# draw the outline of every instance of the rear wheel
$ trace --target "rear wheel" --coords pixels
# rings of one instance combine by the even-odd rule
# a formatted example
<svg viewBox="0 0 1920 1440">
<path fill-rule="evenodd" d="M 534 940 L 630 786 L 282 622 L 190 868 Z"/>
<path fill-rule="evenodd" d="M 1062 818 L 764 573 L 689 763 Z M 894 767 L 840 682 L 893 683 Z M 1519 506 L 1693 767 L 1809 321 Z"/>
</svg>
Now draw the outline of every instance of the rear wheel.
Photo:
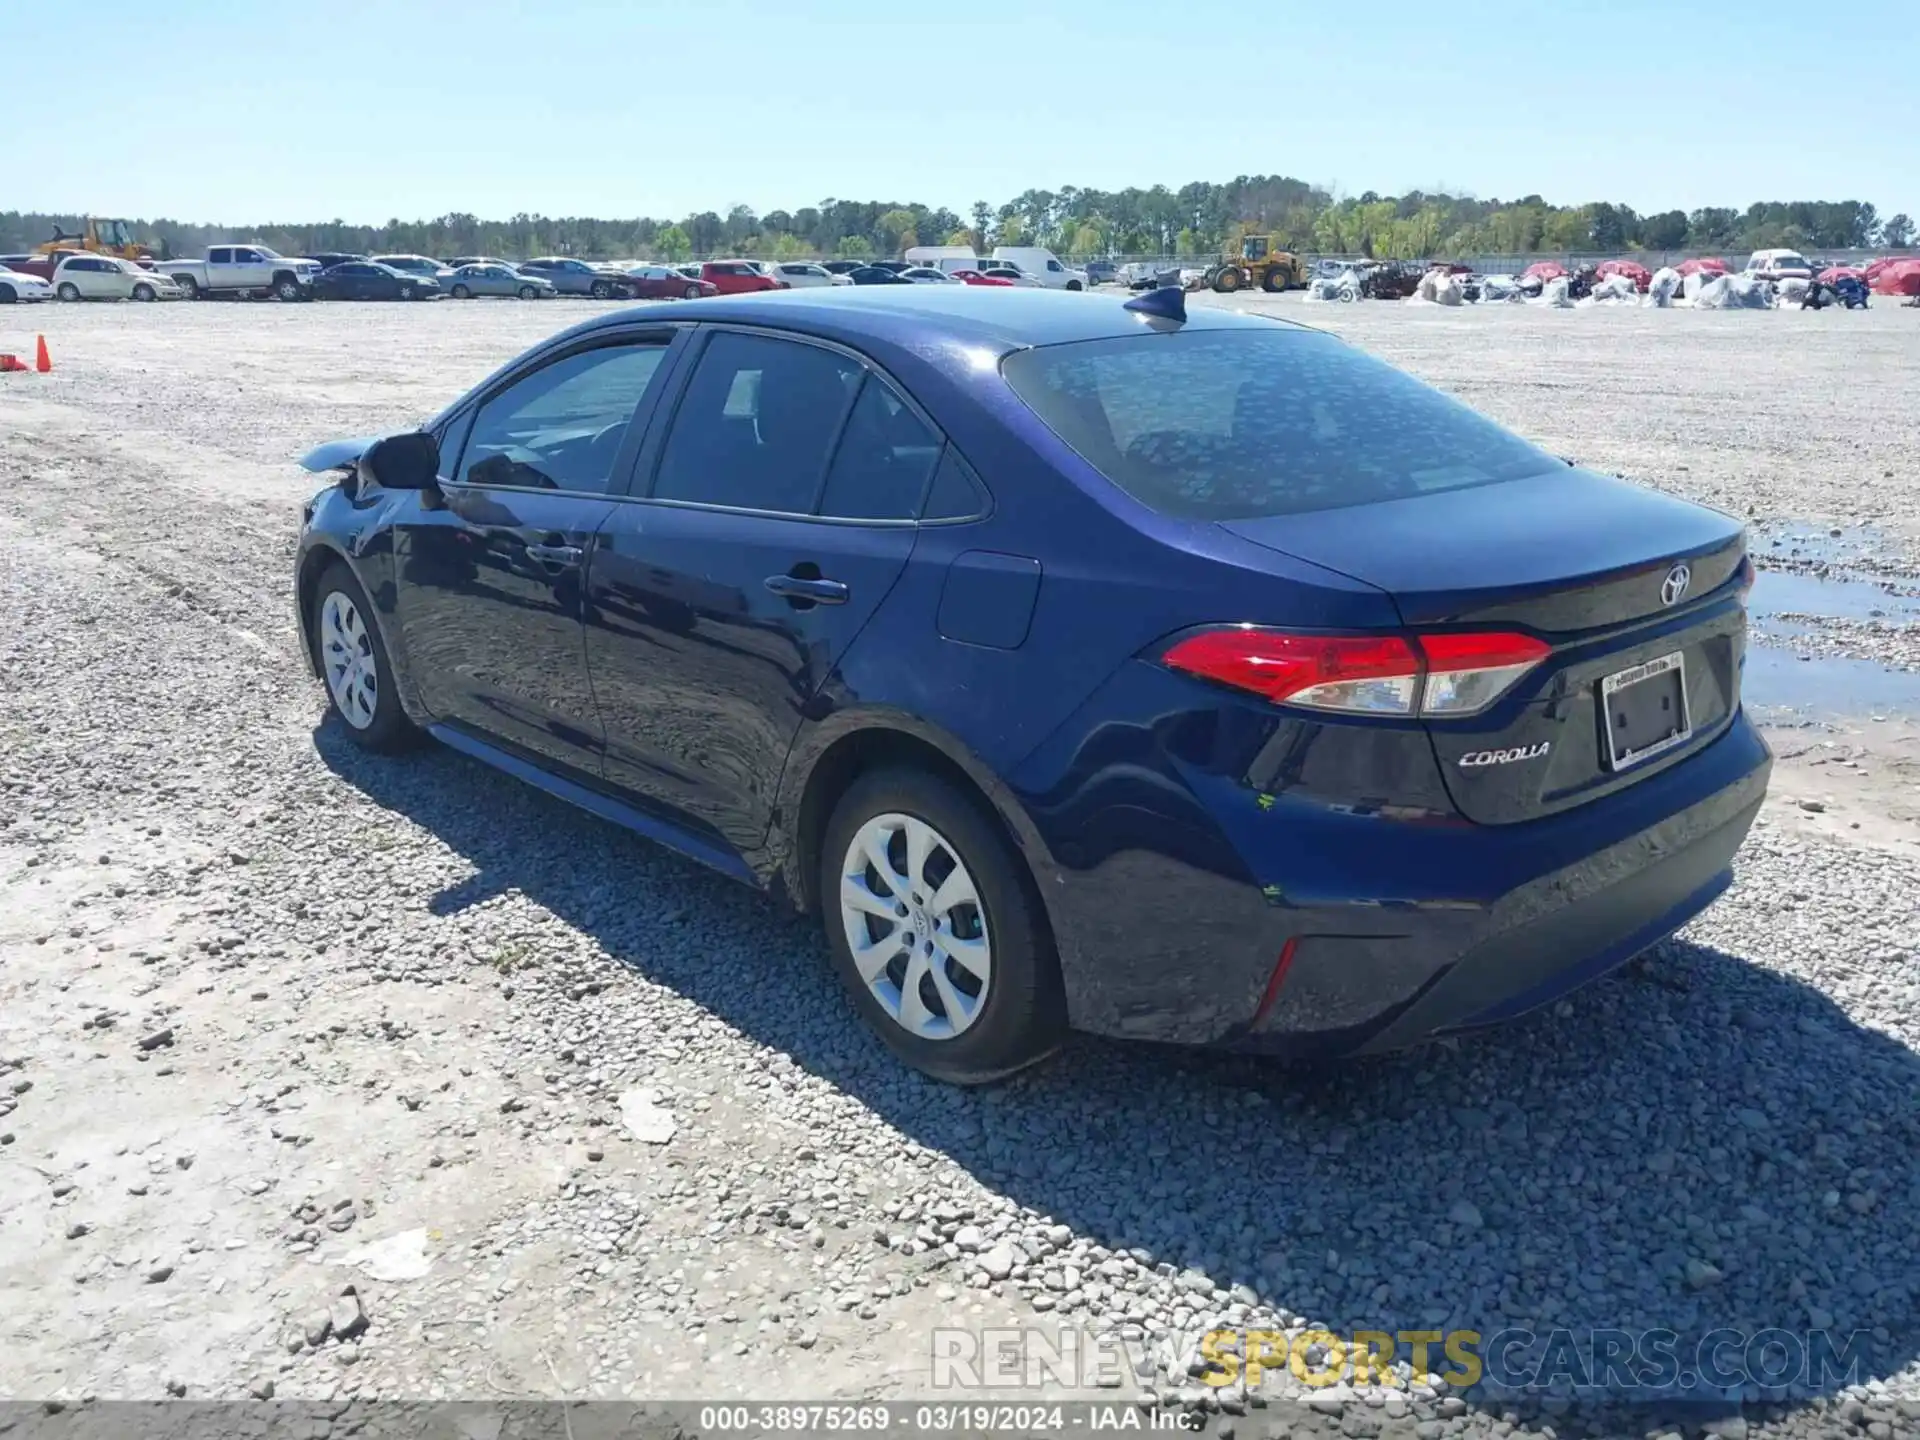
<svg viewBox="0 0 1920 1440">
<path fill-rule="evenodd" d="M 924 771 L 889 768 L 857 777 L 833 812 L 822 847 L 819 894 L 834 962 L 864 1019 L 903 1061 L 936 1078 L 959 1084 L 987 1083 L 1035 1063 L 1058 1047 L 1066 1026 L 1054 948 L 1014 850 L 979 803 L 946 781 Z"/>
<path fill-rule="evenodd" d="M 376 751 L 393 751 L 407 747 L 419 734 L 402 710 L 392 680 L 391 663 L 363 588 L 345 564 L 335 563 L 326 570 L 317 586 L 312 610 L 313 644 L 328 691 L 330 706 L 357 745 Z"/>
</svg>

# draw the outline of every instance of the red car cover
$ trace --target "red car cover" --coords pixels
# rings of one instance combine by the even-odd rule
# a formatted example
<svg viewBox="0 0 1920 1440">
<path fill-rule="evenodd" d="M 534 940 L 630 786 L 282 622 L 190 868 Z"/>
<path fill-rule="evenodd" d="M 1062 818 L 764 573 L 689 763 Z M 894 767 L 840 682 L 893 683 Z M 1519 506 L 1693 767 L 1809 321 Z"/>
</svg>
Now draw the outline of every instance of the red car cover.
<svg viewBox="0 0 1920 1440">
<path fill-rule="evenodd" d="M 1695 273 L 1706 273 L 1712 275 L 1725 275 L 1729 268 L 1725 261 L 1716 257 L 1693 258 L 1682 262 L 1675 268 L 1683 277 Z"/>
<path fill-rule="evenodd" d="M 1844 278 L 1867 280 L 1867 273 L 1860 268 L 1849 266 L 1833 266 L 1820 271 L 1816 278 L 1821 283 L 1832 284 Z"/>
<path fill-rule="evenodd" d="M 1596 268 L 1596 277 L 1603 280 L 1616 275 L 1623 275 L 1632 280 L 1637 290 L 1644 293 L 1648 290 L 1652 276 L 1649 270 L 1636 262 L 1625 260 L 1609 260 L 1600 263 Z"/>
<path fill-rule="evenodd" d="M 1541 261 L 1528 266 L 1522 273 L 1521 278 L 1538 278 L 1543 282 L 1567 276 L 1567 270 L 1557 262 Z"/>
<path fill-rule="evenodd" d="M 1920 258 L 1901 258 L 1877 263 L 1868 269 L 1868 283 L 1874 293 L 1886 296 L 1920 297 Z"/>
</svg>

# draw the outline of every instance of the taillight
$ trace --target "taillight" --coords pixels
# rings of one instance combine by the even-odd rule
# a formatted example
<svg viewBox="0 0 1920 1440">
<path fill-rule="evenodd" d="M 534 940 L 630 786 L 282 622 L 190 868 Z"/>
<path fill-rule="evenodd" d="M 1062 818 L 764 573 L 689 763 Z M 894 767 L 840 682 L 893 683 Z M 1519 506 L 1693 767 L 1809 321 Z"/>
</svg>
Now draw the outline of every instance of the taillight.
<svg viewBox="0 0 1920 1440">
<path fill-rule="evenodd" d="M 1204 631 L 1181 641 L 1163 656 L 1164 663 L 1173 668 L 1257 694 L 1273 702 L 1357 713 L 1413 714 L 1420 662 L 1406 639 L 1395 636 L 1315 636 L 1246 628 Z"/>
<path fill-rule="evenodd" d="M 1533 637 L 1510 632 L 1487 632 L 1357 636 L 1299 634 L 1244 626 L 1202 631 L 1178 642 L 1161 657 L 1168 667 L 1261 696 L 1273 703 L 1352 714 L 1457 717 L 1484 711 L 1551 652 L 1548 644 Z"/>
<path fill-rule="evenodd" d="M 1524 634 L 1495 633 L 1432 634 L 1420 637 L 1418 643 L 1426 659 L 1427 672 L 1421 705 L 1422 714 L 1449 716 L 1477 713 L 1493 703 L 1550 652 L 1548 644 Z"/>
</svg>

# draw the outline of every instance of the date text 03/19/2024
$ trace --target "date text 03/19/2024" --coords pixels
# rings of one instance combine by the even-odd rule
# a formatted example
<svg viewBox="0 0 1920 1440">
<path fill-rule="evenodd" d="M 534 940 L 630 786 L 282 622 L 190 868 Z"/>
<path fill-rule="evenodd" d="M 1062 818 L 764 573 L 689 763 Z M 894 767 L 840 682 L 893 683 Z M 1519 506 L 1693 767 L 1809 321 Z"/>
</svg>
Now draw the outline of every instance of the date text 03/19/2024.
<svg viewBox="0 0 1920 1440">
<path fill-rule="evenodd" d="M 1205 1424 L 1201 1413 L 1177 1410 L 1147 1410 L 1120 1403 L 1079 1402 L 1067 1403 L 865 1402 L 857 1404 L 796 1403 L 792 1404 L 721 1404 L 701 1406 L 696 1417 L 702 1435 L 773 1435 L 803 1433 L 892 1434 L 959 1436 L 1037 1436 L 1154 1430 L 1195 1432 Z"/>
</svg>

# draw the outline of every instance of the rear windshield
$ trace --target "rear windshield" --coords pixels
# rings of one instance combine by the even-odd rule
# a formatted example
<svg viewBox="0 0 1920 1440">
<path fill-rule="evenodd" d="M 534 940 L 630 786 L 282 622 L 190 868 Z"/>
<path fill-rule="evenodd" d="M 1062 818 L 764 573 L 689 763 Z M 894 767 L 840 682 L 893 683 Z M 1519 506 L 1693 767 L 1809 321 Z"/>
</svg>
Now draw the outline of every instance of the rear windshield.
<svg viewBox="0 0 1920 1440">
<path fill-rule="evenodd" d="M 1122 490 L 1162 514 L 1206 520 L 1240 519 L 1348 506 L 1504 481 L 1558 469 L 1554 458 L 1419 381 L 1327 335 L 1277 328 L 1270 330 L 1160 332 L 1034 348 L 1008 356 L 1002 370 L 1013 390 L 1056 434 Z"/>
</svg>

